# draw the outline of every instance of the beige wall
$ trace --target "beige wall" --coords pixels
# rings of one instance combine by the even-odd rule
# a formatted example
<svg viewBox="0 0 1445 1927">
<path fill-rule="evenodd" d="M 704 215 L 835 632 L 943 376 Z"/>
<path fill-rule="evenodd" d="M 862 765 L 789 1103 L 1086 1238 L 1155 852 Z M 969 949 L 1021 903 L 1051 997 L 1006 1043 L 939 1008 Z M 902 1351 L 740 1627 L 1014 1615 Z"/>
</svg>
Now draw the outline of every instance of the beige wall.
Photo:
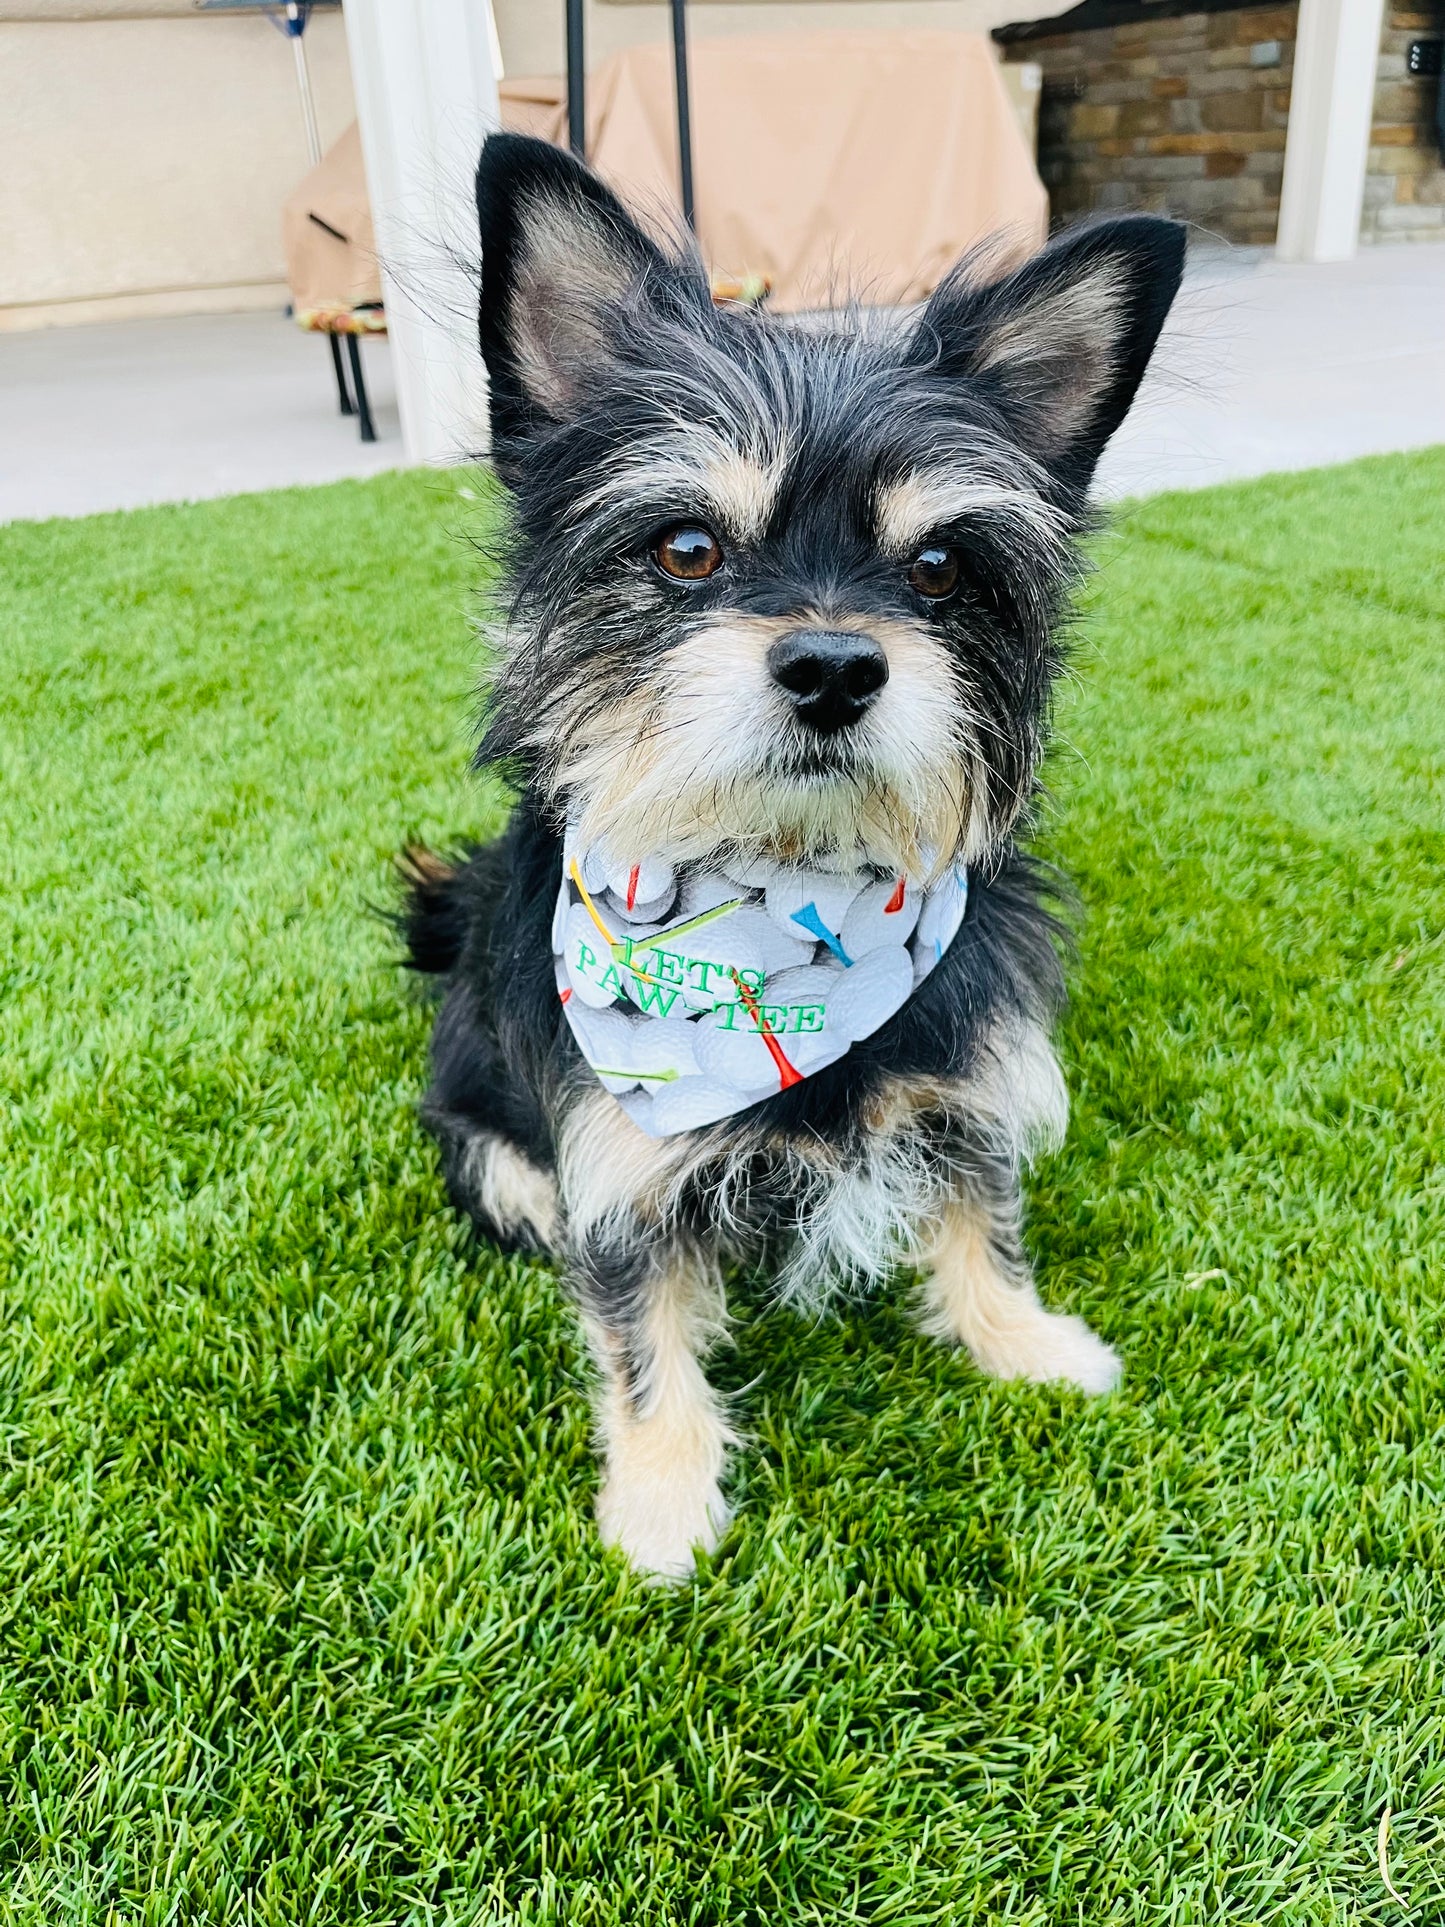
<svg viewBox="0 0 1445 1927">
<path fill-rule="evenodd" d="M 0 13 L 0 330 L 145 314 L 217 311 L 281 304 L 285 299 L 280 241 L 280 203 L 309 165 L 290 45 L 264 16 L 164 14 L 152 2 L 148 17 L 68 18 L 56 7 L 48 18 L 18 19 L 12 3 Z M 355 117 L 340 13 L 314 14 L 305 39 L 324 146 Z M 107 0 L 67 11 L 101 14 Z"/>
<path fill-rule="evenodd" d="M 278 306 L 286 300 L 280 244 L 280 204 L 308 166 L 291 50 L 282 34 L 261 15 L 201 14 L 194 0 L 0 0 L 0 331 L 95 320 Z M 695 0 L 688 18 L 694 35 L 838 26 L 900 28 L 918 25 L 979 30 L 1007 17 L 1058 11 L 1065 0 Z M 564 62 L 563 0 L 495 0 L 505 68 L 513 77 L 560 72 Z M 355 115 L 340 12 L 317 12 L 305 37 L 324 146 L 334 140 Z M 588 0 L 588 63 L 626 45 L 668 34 L 668 7 Z"/>
<path fill-rule="evenodd" d="M 1075 0 L 693 0 L 687 9 L 690 36 L 837 28 L 884 29 L 928 28 L 980 32 L 1013 20 L 1053 16 Z M 565 64 L 564 0 L 493 0 L 506 73 L 510 77 L 560 74 Z M 627 4 L 625 0 L 587 0 L 587 59 L 590 67 L 620 48 L 670 35 L 669 8 L 660 0 L 647 4 Z"/>
</svg>

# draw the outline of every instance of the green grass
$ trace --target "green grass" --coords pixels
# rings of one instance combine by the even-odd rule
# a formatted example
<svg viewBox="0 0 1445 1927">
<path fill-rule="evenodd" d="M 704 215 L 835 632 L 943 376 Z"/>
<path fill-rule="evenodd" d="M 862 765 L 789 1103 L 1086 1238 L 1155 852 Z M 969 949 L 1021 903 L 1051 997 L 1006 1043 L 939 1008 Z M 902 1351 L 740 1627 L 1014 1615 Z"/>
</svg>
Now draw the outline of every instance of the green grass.
<svg viewBox="0 0 1445 1927">
<path fill-rule="evenodd" d="M 414 1122 L 429 1020 L 367 905 L 386 899 L 391 850 L 495 823 L 498 794 L 464 779 L 473 649 L 465 619 L 483 503 L 432 475 L 0 531 L 0 1796 L 0 1922 L 995 1923 L 1329 1923 L 1445 1920 L 1445 1186 L 1438 1160 L 1445 1115 L 1445 450 L 1144 505 L 1104 544 L 1062 724 L 1045 841 L 1078 878 L 1087 912 L 1063 1047 L 1076 1103 L 1068 1146 L 1035 1174 L 1031 1238 L 1048 1299 L 1081 1310 L 1127 1359 L 1126 1388 L 1108 1401 L 992 1384 L 913 1334 L 894 1294 L 821 1326 L 752 1306 L 719 1370 L 749 1416 L 739 1524 L 694 1588 L 649 1591 L 596 1545 L 583 1361 L 554 1277 L 471 1247 L 445 1208 L 432 1148 Z M 1402 1913 L 1376 1870 L 1376 1825 L 1389 1805 Z"/>
</svg>

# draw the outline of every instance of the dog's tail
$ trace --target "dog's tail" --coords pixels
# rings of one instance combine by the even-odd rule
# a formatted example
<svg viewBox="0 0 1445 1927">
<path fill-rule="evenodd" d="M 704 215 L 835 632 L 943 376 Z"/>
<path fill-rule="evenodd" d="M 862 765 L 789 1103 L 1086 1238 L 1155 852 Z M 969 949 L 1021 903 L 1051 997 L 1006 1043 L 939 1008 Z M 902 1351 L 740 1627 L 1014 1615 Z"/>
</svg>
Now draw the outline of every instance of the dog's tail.
<svg viewBox="0 0 1445 1927">
<path fill-rule="evenodd" d="M 444 975 L 455 968 L 461 957 L 468 929 L 467 903 L 463 885 L 465 862 L 453 862 L 422 846 L 410 845 L 395 859 L 406 894 L 394 921 L 405 945 L 407 967 L 423 973 Z"/>
</svg>

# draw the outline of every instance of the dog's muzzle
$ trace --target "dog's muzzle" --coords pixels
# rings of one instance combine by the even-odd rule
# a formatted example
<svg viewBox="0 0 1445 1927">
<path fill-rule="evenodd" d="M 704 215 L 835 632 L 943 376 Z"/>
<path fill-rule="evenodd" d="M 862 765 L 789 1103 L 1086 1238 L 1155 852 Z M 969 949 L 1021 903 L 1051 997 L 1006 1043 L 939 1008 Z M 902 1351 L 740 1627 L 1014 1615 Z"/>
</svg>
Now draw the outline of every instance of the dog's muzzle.
<svg viewBox="0 0 1445 1927">
<path fill-rule="evenodd" d="M 888 662 L 882 647 L 869 635 L 802 628 L 782 638 L 767 651 L 767 665 L 773 680 L 787 693 L 796 719 L 818 734 L 831 735 L 851 725 L 864 714 L 888 679 Z"/>
</svg>

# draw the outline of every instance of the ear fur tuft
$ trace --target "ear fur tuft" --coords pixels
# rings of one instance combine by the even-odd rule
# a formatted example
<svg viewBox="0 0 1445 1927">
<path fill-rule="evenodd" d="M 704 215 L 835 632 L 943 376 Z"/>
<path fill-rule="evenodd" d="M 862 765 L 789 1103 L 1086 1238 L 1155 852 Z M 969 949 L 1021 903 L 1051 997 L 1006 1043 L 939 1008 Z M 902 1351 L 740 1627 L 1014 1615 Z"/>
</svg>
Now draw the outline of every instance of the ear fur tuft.
<svg viewBox="0 0 1445 1927">
<path fill-rule="evenodd" d="M 490 379 L 493 446 L 504 472 L 513 444 L 546 421 L 564 420 L 609 352 L 609 339 L 630 299 L 649 286 L 678 277 L 679 271 L 597 177 L 571 155 L 543 140 L 497 133 L 484 142 L 477 171 L 476 192 L 482 259 L 479 336 Z"/>
<path fill-rule="evenodd" d="M 1069 486 L 1085 490 L 1104 447 L 1129 410 L 1181 281 L 1186 232 L 1180 224 L 1151 216 L 1125 216 L 1072 227 L 1004 279 L 979 287 L 965 259 L 932 295 L 913 339 L 910 358 L 932 364 L 944 376 L 968 380 L 990 392 L 1027 446 Z"/>
</svg>

